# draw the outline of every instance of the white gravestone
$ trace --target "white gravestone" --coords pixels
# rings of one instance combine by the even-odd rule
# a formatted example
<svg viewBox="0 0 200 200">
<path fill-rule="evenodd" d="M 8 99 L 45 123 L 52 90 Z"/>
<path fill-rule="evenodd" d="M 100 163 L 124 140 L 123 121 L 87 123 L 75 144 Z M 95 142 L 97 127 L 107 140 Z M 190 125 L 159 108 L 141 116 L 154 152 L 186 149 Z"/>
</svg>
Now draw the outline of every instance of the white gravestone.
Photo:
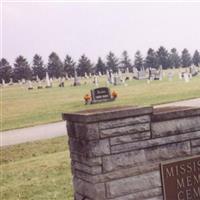
<svg viewBox="0 0 200 200">
<path fill-rule="evenodd" d="M 189 76 L 188 73 L 184 73 L 184 79 L 186 83 L 188 83 L 190 79 L 189 80 Z"/>
<path fill-rule="evenodd" d="M 46 73 L 46 87 L 51 87 L 49 76 L 47 71 Z"/>
</svg>

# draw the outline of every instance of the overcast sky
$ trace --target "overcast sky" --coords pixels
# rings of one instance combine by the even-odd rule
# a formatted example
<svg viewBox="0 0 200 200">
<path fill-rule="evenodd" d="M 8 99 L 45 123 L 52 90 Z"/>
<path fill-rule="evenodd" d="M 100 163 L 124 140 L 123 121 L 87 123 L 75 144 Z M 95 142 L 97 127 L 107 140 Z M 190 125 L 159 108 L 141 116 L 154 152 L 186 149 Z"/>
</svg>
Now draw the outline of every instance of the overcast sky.
<svg viewBox="0 0 200 200">
<path fill-rule="evenodd" d="M 10 63 L 13 63 L 15 58 L 21 54 L 31 61 L 35 53 L 39 53 L 47 63 L 48 55 L 53 51 L 57 52 L 61 59 L 64 59 L 65 55 L 68 54 L 77 59 L 84 53 L 95 62 L 98 56 L 105 58 L 109 51 L 113 51 L 119 57 L 123 50 L 127 50 L 132 58 L 138 49 L 145 55 L 149 47 L 156 49 L 161 45 L 169 49 L 176 47 L 180 51 L 186 47 L 193 53 L 195 49 L 200 49 L 200 28 L 199 24 L 200 18 L 200 3 L 5 3 L 4 1 L 2 11 L 2 41 L 3 57 L 7 58 Z"/>
</svg>

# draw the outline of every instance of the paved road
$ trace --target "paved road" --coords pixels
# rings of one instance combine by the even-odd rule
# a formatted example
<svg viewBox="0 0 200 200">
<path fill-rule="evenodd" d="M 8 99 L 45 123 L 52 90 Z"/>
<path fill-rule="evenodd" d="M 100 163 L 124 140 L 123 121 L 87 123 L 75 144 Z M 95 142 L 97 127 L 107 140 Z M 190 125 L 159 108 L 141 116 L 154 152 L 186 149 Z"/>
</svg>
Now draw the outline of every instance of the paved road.
<svg viewBox="0 0 200 200">
<path fill-rule="evenodd" d="M 66 123 L 64 122 L 56 122 L 58 123 L 53 123 L 49 124 L 36 126 L 28 128 L 19 129 L 2 132 L 0 132 L 0 146 L 6 146 L 11 145 L 28 142 L 28 141 L 32 141 L 46 139 L 61 136 L 66 135 Z M 200 107 L 200 98 L 196 99 L 195 99 L 183 101 L 155 106 L 155 107 L 172 106 L 183 106 Z"/>
<path fill-rule="evenodd" d="M 60 136 L 66 135 L 66 122 L 62 121 L 64 122 L 51 123 L 51 124 L 40 125 L 32 127 L 20 129 L 17 129 L 8 131 L 0 132 L 0 140 L 1 138 L 0 146 L 4 146 L 11 145 L 28 142 L 29 141 L 33 141 L 45 139 L 52 138 Z"/>
<path fill-rule="evenodd" d="M 154 107 L 158 107 L 171 106 L 183 106 L 196 107 L 200 107 L 200 98 L 196 98 L 198 99 L 194 99 L 182 101 L 171 103 L 164 104 L 156 106 Z"/>
</svg>

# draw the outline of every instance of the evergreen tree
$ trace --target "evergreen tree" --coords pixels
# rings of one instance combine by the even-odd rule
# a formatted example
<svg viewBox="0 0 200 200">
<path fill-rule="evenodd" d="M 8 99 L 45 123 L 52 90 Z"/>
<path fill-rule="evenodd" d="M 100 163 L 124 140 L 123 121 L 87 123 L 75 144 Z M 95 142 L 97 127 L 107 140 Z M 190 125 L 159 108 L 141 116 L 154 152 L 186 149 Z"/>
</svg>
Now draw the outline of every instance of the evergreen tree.
<svg viewBox="0 0 200 200">
<path fill-rule="evenodd" d="M 177 51 L 176 48 L 173 48 L 173 50 L 172 48 L 169 56 L 169 59 L 170 67 L 174 67 L 177 68 L 181 66 L 181 60 L 180 56 L 179 56 Z"/>
<path fill-rule="evenodd" d="M 62 76 L 64 76 L 63 64 L 58 55 L 54 52 L 52 52 L 49 56 L 48 63 L 47 68 L 48 66 L 48 72 L 50 77 L 53 77 L 58 78 Z"/>
<path fill-rule="evenodd" d="M 196 50 L 194 53 L 192 60 L 193 64 L 196 66 L 200 66 L 200 53 Z"/>
<path fill-rule="evenodd" d="M 2 58 L 0 61 L 0 81 L 2 84 L 2 80 L 3 78 L 6 83 L 7 83 L 9 82 L 11 77 L 12 77 L 12 68 L 9 63 L 5 58 Z"/>
<path fill-rule="evenodd" d="M 30 67 L 27 61 L 23 56 L 20 56 L 16 58 L 14 65 L 14 80 L 17 81 L 22 79 L 29 80 L 32 78 L 32 72 Z"/>
<path fill-rule="evenodd" d="M 74 73 L 75 63 L 72 58 L 68 55 L 66 55 L 66 57 L 64 61 L 64 72 L 68 74 L 68 76 L 72 77 L 73 75 L 74 77 Z"/>
<path fill-rule="evenodd" d="M 106 65 L 105 64 L 99 56 L 97 63 L 95 67 L 96 71 L 96 73 L 102 72 L 101 73 L 101 74 L 105 74 L 106 72 Z"/>
<path fill-rule="evenodd" d="M 33 70 L 33 74 L 35 77 L 38 76 L 40 80 L 41 79 L 45 78 L 46 71 L 44 67 L 44 63 L 42 59 L 42 57 L 37 54 L 35 54 L 35 56 L 33 58 L 33 64 L 32 68 Z"/>
<path fill-rule="evenodd" d="M 79 60 L 78 67 L 77 66 L 77 71 L 79 76 L 84 76 L 86 72 L 87 74 L 91 73 L 92 69 L 92 65 L 90 60 L 84 55 L 83 54 Z"/>
<path fill-rule="evenodd" d="M 135 55 L 134 66 L 135 68 L 136 66 L 137 70 L 141 71 L 143 68 L 143 63 L 144 65 L 143 60 L 143 59 L 140 51 L 137 51 Z"/>
<path fill-rule="evenodd" d="M 118 70 L 119 63 L 117 58 L 115 57 L 114 53 L 110 52 L 107 57 L 107 60 L 106 67 L 108 70 L 112 70 L 113 72 L 117 72 Z"/>
<path fill-rule="evenodd" d="M 155 52 L 152 48 L 150 48 L 147 53 L 147 56 L 145 60 L 145 67 L 148 68 L 158 68 L 159 64 L 158 66 L 158 60 L 157 56 Z"/>
<path fill-rule="evenodd" d="M 122 57 L 121 64 L 124 71 L 128 68 L 130 72 L 131 70 L 132 72 L 132 68 L 131 61 L 128 55 L 127 51 L 125 51 L 122 53 Z"/>
<path fill-rule="evenodd" d="M 162 69 L 166 69 L 170 66 L 169 59 L 169 55 L 167 50 L 162 46 L 158 49 L 157 53 L 158 59 L 158 63 L 159 67 L 160 65 L 164 68 Z"/>
<path fill-rule="evenodd" d="M 185 48 L 182 52 L 181 61 L 182 59 L 182 65 L 183 67 L 187 67 L 191 66 L 192 62 L 191 56 L 187 49 Z"/>
</svg>

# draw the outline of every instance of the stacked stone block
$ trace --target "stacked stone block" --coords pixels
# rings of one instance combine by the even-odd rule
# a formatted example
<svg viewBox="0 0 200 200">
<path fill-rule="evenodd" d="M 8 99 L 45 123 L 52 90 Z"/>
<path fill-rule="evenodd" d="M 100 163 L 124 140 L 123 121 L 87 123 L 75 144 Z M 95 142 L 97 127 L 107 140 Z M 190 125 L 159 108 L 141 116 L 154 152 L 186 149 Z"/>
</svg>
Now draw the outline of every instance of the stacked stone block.
<svg viewBox="0 0 200 200">
<path fill-rule="evenodd" d="M 166 161 L 172 161 L 177 159 L 200 154 L 200 109 L 192 109 L 188 108 L 172 109 L 168 108 L 162 109 L 154 109 L 151 107 L 130 107 L 126 108 L 119 108 L 75 113 L 63 114 L 63 119 L 67 120 L 67 127 L 69 138 L 69 144 L 72 163 L 72 168 L 74 188 L 74 195 L 76 200 L 159 200 L 163 199 L 162 190 L 162 185 L 160 171 L 160 163 Z"/>
</svg>

